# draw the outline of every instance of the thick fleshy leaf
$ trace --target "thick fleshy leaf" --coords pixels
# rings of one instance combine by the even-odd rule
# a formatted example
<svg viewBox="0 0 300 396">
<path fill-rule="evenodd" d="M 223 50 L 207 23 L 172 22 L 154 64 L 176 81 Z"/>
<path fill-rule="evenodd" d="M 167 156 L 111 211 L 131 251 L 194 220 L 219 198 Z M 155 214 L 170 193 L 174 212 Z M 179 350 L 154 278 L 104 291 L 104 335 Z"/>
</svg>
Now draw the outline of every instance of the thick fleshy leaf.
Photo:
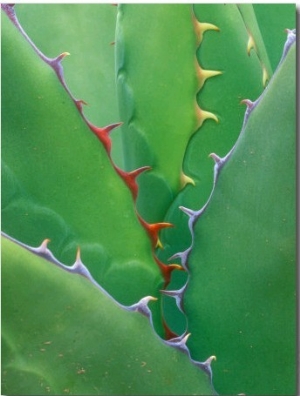
<svg viewBox="0 0 300 396">
<path fill-rule="evenodd" d="M 137 206 L 142 216 L 150 222 L 161 221 L 174 196 L 181 188 L 181 176 L 183 158 L 189 138 L 195 131 L 197 126 L 196 105 L 196 95 L 198 88 L 196 69 L 196 35 L 193 23 L 193 12 L 190 4 L 142 4 L 134 5 L 126 4 L 119 7 L 117 24 L 116 43 L 117 79 L 120 111 L 124 142 L 125 166 L 130 169 L 150 164 L 152 171 L 140 177 L 140 193 Z"/>
<path fill-rule="evenodd" d="M 296 229 L 295 186 L 295 86 L 295 43 L 256 106 L 248 102 L 249 117 L 244 130 L 231 156 L 221 171 L 212 197 L 205 212 L 201 215 L 195 227 L 194 246 L 189 258 L 190 280 L 185 296 L 184 305 L 188 317 L 189 329 L 194 337 L 189 340 L 192 355 L 198 359 L 209 350 L 219 358 L 214 371 L 214 385 L 220 394 L 235 394 L 284 395 L 296 393 L 296 269 L 295 261 L 296 249 L 295 233 Z"/>
<path fill-rule="evenodd" d="M 76 98 L 84 100 L 89 105 L 83 108 L 86 115 L 94 124 L 110 124 L 118 121 L 116 90 L 114 78 L 114 47 L 111 43 L 115 40 L 115 29 L 117 8 L 109 4 L 100 5 L 92 4 L 16 4 L 15 8 L 20 22 L 26 32 L 41 51 L 49 57 L 55 57 L 60 53 L 67 52 L 71 54 L 64 62 L 65 78 L 69 88 Z"/>
<path fill-rule="evenodd" d="M 202 118 L 202 123 L 197 131 L 191 138 L 187 147 L 183 166 L 184 172 L 193 178 L 195 185 L 190 184 L 176 196 L 169 209 L 165 220 L 173 223 L 176 227 L 162 231 L 162 242 L 165 248 L 157 254 L 163 261 L 179 251 L 183 251 L 190 245 L 191 239 L 186 216 L 179 208 L 179 206 L 191 207 L 195 209 L 206 202 L 211 192 L 213 184 L 213 161 L 209 156 L 213 151 L 222 156 L 229 152 L 237 138 L 243 122 L 244 108 L 239 102 L 244 98 L 255 98 L 263 91 L 263 72 L 261 62 L 255 51 L 247 52 L 247 47 L 249 40 L 249 34 L 243 18 L 237 5 L 231 4 L 195 4 L 194 8 L 198 37 L 200 43 L 197 53 L 198 70 L 200 87 L 197 97 L 199 108 L 198 112 Z M 169 324 L 173 330 L 177 331 L 187 324 L 181 320 L 181 328 L 178 316 L 173 314 L 176 300 L 165 297 L 165 305 L 171 305 L 172 315 L 168 314 Z M 172 280 L 169 290 L 180 290 L 186 282 L 186 275 L 181 274 Z M 251 5 L 244 5 L 245 9 L 253 12 Z"/>
<path fill-rule="evenodd" d="M 184 249 L 191 243 L 186 223 L 186 216 L 177 208 L 181 205 L 195 209 L 204 204 L 210 195 L 213 183 L 213 162 L 209 155 L 214 152 L 221 156 L 225 155 L 230 151 L 238 136 L 243 122 L 244 108 L 240 103 L 242 99 L 248 98 L 254 100 L 263 90 L 262 78 L 263 74 L 261 64 L 255 52 L 247 53 L 247 45 L 250 37 L 238 7 L 234 4 L 195 4 L 194 9 L 201 41 L 197 53 L 197 60 L 201 69 L 200 78 L 202 85 L 198 95 L 198 103 L 200 108 L 208 112 L 207 118 L 191 139 L 187 148 L 184 163 L 184 171 L 194 179 L 196 185 L 189 184 L 176 198 L 169 209 L 166 219 L 177 226 L 172 229 L 166 230 L 161 237 L 165 248 L 162 257 L 170 256 L 180 249 Z"/>
<path fill-rule="evenodd" d="M 295 394 L 295 257 L 294 146 L 293 136 L 295 116 L 289 94 L 294 95 L 294 60 L 288 57 L 260 102 L 246 101 L 247 126 L 232 155 L 225 158 L 241 131 L 245 107 L 239 103 L 244 98 L 256 99 L 262 91 L 267 56 L 275 70 L 281 53 L 278 49 L 285 38 L 284 28 L 294 28 L 295 8 L 289 5 L 190 5 L 123 5 L 119 7 L 117 34 L 117 82 L 121 115 L 116 117 L 113 65 L 111 39 L 117 9 L 110 5 L 40 5 L 15 5 L 28 34 L 49 57 L 69 50 L 72 56 L 64 59 L 66 81 L 73 94 L 92 105 L 83 112 L 101 127 L 97 127 L 82 119 L 82 101 L 73 102 L 62 88 L 49 64 L 62 71 L 59 59 L 41 61 L 26 42 L 4 17 L 2 25 L 2 225 L 5 231 L 31 245 L 38 246 L 44 238 L 52 238 L 50 246 L 58 258 L 69 265 L 74 262 L 76 249 L 80 245 L 82 258 L 96 279 L 116 298 L 124 304 L 130 304 L 147 295 L 158 296 L 159 301 L 150 303 L 156 329 L 162 334 L 161 305 L 165 309 L 166 333 L 169 339 L 176 333 L 182 335 L 171 342 L 187 353 L 186 341 L 191 348 L 192 357 L 202 361 L 214 353 L 219 359 L 213 366 L 215 386 L 220 393 Z M 176 372 L 181 385 L 176 384 L 171 369 L 181 358 L 162 363 L 164 370 L 155 372 L 157 383 L 148 388 L 147 375 L 139 377 L 131 352 L 145 351 L 148 360 L 142 360 L 141 369 L 156 364 L 158 355 L 164 357 L 166 344 L 153 360 L 147 356 L 156 353 L 156 340 L 146 319 L 125 311 L 104 294 L 105 304 L 95 305 L 100 291 L 79 275 L 69 274 L 5 240 L 3 282 L 11 281 L 4 290 L 5 302 L 2 351 L 5 363 L 3 384 L 19 395 L 29 386 L 33 394 L 58 392 L 99 393 L 99 389 L 88 389 L 98 374 L 97 337 L 91 329 L 103 327 L 102 335 L 111 341 L 102 343 L 104 356 L 120 357 L 122 364 L 109 357 L 102 363 L 115 373 L 104 380 L 103 392 L 153 394 L 184 392 L 212 393 L 206 378 L 200 387 L 185 365 Z M 58 376 L 53 382 L 51 375 L 40 370 L 54 345 L 43 326 L 60 331 L 60 322 L 65 328 L 72 322 L 72 331 L 61 333 L 72 357 L 79 356 L 67 368 L 59 361 L 60 374 L 56 372 L 57 360 L 50 354 L 48 371 Z M 115 166 L 123 163 L 123 153 L 116 149 L 115 138 L 122 137 L 119 125 L 101 126 L 123 120 L 127 173 Z M 68 310 L 60 310 L 66 300 L 75 302 L 80 309 L 76 321 Z M 41 302 L 43 322 L 37 322 L 33 308 Z M 71 372 L 77 376 L 67 388 L 61 376 Z M 14 268 L 24 254 L 26 267 L 20 265 L 21 277 Z M 134 344 L 146 349 L 136 350 L 126 331 L 133 328 Z M 199 365 L 209 373 L 212 357 Z M 172 271 L 180 260 L 185 271 Z M 175 388 L 162 388 L 160 384 L 171 381 Z M 95 103 L 100 98 L 101 110 L 95 115 Z M 44 335 L 38 346 L 34 343 L 39 334 Z M 147 344 L 149 330 L 155 342 Z M 21 315 L 29 309 L 28 322 Z M 95 63 L 89 73 L 79 74 Z M 28 358 L 38 358 L 32 367 Z M 185 173 L 178 182 L 182 166 Z M 49 271 L 39 272 L 45 264 Z M 200 218 L 193 232 L 195 220 Z"/>
<path fill-rule="evenodd" d="M 272 4 L 264 4 L 254 3 L 253 6 L 263 40 L 273 70 L 274 72 L 281 57 L 282 50 L 285 40 L 285 35 L 282 33 L 287 29 L 292 29 L 296 27 L 296 11 L 295 4 L 280 3 Z"/>
<path fill-rule="evenodd" d="M 59 53 L 67 51 L 72 56 L 64 61 L 65 79 L 72 94 L 78 99 L 84 100 L 87 105 L 83 107 L 84 113 L 90 121 L 96 124 L 111 124 L 117 122 L 119 117 L 115 80 L 115 55 L 114 46 L 117 8 L 109 4 L 25 4 L 16 4 L 16 9 L 20 22 L 29 36 L 43 53 L 50 57 L 55 57 Z M 123 165 L 123 154 L 121 146 L 121 135 L 117 132 L 112 132 L 113 147 L 112 154 L 119 167 Z"/>
<path fill-rule="evenodd" d="M 147 294 L 157 295 L 162 279 L 160 271 L 152 257 L 151 246 L 148 236 L 137 219 L 131 193 L 126 185 L 113 168 L 103 146 L 85 123 L 73 102 L 63 88 L 52 69 L 38 57 L 31 47 L 4 14 L 2 20 L 2 159 L 4 163 L 2 186 L 2 230 L 19 240 L 32 246 L 37 246 L 44 238 L 50 238 L 52 250 L 61 261 L 71 264 L 74 259 L 77 247 L 80 246 L 83 258 L 98 281 L 123 303 L 130 304 Z"/>
<path fill-rule="evenodd" d="M 194 365 L 184 353 L 166 344 L 155 334 L 146 317 L 137 312 L 130 312 L 119 306 L 110 297 L 103 293 L 82 276 L 69 273 L 3 237 L 2 244 L 2 278 L 6 280 L 2 285 L 2 394 L 36 395 L 49 394 L 55 395 L 70 394 L 89 394 L 102 395 L 117 394 L 138 395 L 171 394 L 186 395 L 195 394 L 210 395 L 214 393 L 206 373 Z"/>
</svg>

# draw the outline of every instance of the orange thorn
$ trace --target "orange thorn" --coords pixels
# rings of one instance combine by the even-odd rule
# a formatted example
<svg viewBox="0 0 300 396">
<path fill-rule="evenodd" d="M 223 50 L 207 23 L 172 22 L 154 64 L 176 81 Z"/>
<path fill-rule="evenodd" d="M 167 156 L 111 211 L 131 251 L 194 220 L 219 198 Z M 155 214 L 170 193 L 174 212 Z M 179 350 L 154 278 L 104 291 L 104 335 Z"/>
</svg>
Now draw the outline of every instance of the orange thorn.
<svg viewBox="0 0 300 396">
<path fill-rule="evenodd" d="M 173 227 L 173 224 L 164 222 L 160 223 L 155 223 L 151 224 L 147 223 L 144 219 L 143 220 L 139 214 L 137 214 L 140 222 L 147 232 L 152 242 L 153 248 L 159 247 L 163 247 L 159 239 L 158 234 L 161 229 L 169 227 Z"/>
<path fill-rule="evenodd" d="M 179 270 L 184 271 L 184 269 L 181 265 L 175 264 L 171 264 L 167 265 L 163 263 L 154 255 L 154 258 L 156 262 L 160 269 L 165 281 L 164 285 L 164 289 L 167 287 L 170 282 L 172 273 L 175 269 Z"/>
</svg>

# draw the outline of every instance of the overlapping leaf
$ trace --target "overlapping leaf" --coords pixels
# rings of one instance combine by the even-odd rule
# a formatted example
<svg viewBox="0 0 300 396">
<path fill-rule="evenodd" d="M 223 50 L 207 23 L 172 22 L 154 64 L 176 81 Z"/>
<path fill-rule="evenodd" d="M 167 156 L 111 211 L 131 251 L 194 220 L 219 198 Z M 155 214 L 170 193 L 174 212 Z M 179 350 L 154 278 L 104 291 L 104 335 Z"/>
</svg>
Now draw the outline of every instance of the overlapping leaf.
<svg viewBox="0 0 300 396">
<path fill-rule="evenodd" d="M 2 158 L 4 162 L 2 188 L 2 230 L 19 240 L 33 246 L 40 244 L 43 239 L 50 238 L 52 242 L 52 250 L 61 261 L 71 264 L 74 259 L 77 247 L 80 246 L 83 258 L 91 270 L 95 278 L 123 303 L 133 303 L 147 294 L 156 295 L 162 278 L 159 270 L 152 257 L 150 240 L 137 219 L 130 191 L 111 165 L 110 161 L 104 149 L 98 140 L 91 132 L 56 77 L 52 69 L 41 60 L 4 14 L 2 24 L 3 39 L 2 48 L 2 89 L 4 93 L 2 100 Z"/>
<path fill-rule="evenodd" d="M 198 359 L 208 350 L 216 354 L 218 361 L 214 373 L 214 383 L 218 392 L 225 394 L 296 394 L 295 344 L 296 340 L 295 217 L 295 43 L 259 102 L 252 111 L 232 155 L 222 169 L 214 193 L 206 210 L 196 223 L 193 249 L 189 257 L 189 265 L 191 276 L 184 301 L 190 329 L 194 336 L 190 341 L 190 348 Z"/>
<path fill-rule="evenodd" d="M 55 395 L 70 394 L 93 394 L 97 395 L 120 394 L 134 395 L 165 394 L 197 394 L 208 395 L 214 394 L 207 374 L 191 363 L 188 357 L 180 351 L 165 344 L 155 335 L 146 318 L 137 312 L 130 312 L 120 307 L 109 297 L 98 289 L 82 276 L 68 273 L 64 270 L 3 238 L 2 243 L 2 276 L 6 278 L 2 288 L 2 318 L 6 318 L 2 325 L 2 394 L 49 394 Z"/>
</svg>

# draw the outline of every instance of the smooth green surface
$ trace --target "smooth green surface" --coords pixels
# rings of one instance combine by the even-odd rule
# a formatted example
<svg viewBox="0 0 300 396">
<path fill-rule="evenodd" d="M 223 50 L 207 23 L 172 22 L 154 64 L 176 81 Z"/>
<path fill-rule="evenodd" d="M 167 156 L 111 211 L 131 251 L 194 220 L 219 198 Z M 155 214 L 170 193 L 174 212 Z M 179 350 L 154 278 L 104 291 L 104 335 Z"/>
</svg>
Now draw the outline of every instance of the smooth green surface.
<svg viewBox="0 0 300 396">
<path fill-rule="evenodd" d="M 110 44 L 115 40 L 115 28 L 117 8 L 107 4 L 102 5 L 90 4 L 17 4 L 15 8 L 19 21 L 30 38 L 45 55 L 53 58 L 66 51 L 70 53 L 70 57 L 65 58 L 63 65 L 67 84 L 76 98 L 85 100 L 90 106 L 84 107 L 85 112 L 92 122 L 102 125 L 118 122 L 116 91 L 114 80 L 114 46 Z"/>
<path fill-rule="evenodd" d="M 40 59 L 4 14 L 2 20 L 2 159 L 4 163 L 2 185 L 2 230 L 17 239 L 32 246 L 37 246 L 46 238 L 51 238 L 51 248 L 57 258 L 67 264 L 74 263 L 77 246 L 81 248 L 82 258 L 98 281 L 123 303 L 131 304 L 146 294 L 157 295 L 162 279 L 160 272 L 152 257 L 151 246 L 148 236 L 137 219 L 130 191 L 114 170 L 102 145 L 85 124 L 73 103 L 60 84 L 51 68 Z"/>
<path fill-rule="evenodd" d="M 251 4 L 238 4 L 237 6 L 245 25 L 250 40 L 248 43 L 247 51 L 250 55 L 251 51 L 255 51 L 260 61 L 262 70 L 263 70 L 262 77 L 262 82 L 264 87 L 266 86 L 272 76 L 273 72 L 268 55 L 256 16 L 253 5 Z M 278 29 L 278 26 L 275 27 Z"/>
<path fill-rule="evenodd" d="M 195 132 L 197 123 L 195 107 L 198 84 L 196 74 L 196 35 L 194 29 L 192 8 L 190 4 L 146 4 L 131 5 L 127 4 L 119 6 L 117 23 L 116 46 L 117 78 L 120 113 L 121 119 L 124 123 L 122 130 L 124 140 L 125 166 L 130 169 L 146 165 L 150 165 L 154 170 L 140 177 L 140 194 L 137 205 L 140 212 L 149 222 L 162 221 L 168 206 L 181 187 L 180 178 L 185 150 L 191 134 Z"/>
<path fill-rule="evenodd" d="M 193 365 L 185 354 L 164 344 L 155 334 L 147 319 L 139 313 L 126 311 L 105 295 L 82 276 L 69 273 L 2 237 L 2 277 L 5 281 L 2 286 L 2 394 L 34 395 L 49 394 L 87 394 L 106 395 L 110 394 L 145 395 L 164 394 L 211 395 L 213 392 L 206 375 L 200 369 Z"/>
<path fill-rule="evenodd" d="M 184 304 L 188 318 L 189 330 L 194 336 L 189 341 L 192 355 L 198 360 L 209 351 L 217 356 L 214 374 L 214 382 L 217 392 L 224 394 L 287 395 L 296 394 L 296 259 L 295 154 L 296 132 L 295 97 L 295 45 L 293 45 L 285 61 L 272 81 L 260 102 L 254 110 L 231 158 L 222 170 L 212 199 L 207 210 L 198 221 L 195 228 L 195 245 L 189 260 L 191 279 L 185 297 Z"/>
<path fill-rule="evenodd" d="M 109 4 L 17 4 L 15 8 L 20 22 L 28 35 L 42 52 L 47 56 L 54 57 L 65 51 L 69 52 L 71 56 L 66 58 L 64 62 L 64 68 L 65 78 L 69 88 L 74 96 L 85 101 L 88 105 L 83 107 L 84 113 L 90 121 L 97 125 L 102 126 L 113 123 L 118 122 L 119 118 L 115 80 L 115 50 L 114 45 L 117 8 Z M 111 134 L 114 143 L 112 153 L 119 166 L 123 166 L 123 158 L 121 144 L 121 137 L 119 131 Z"/>
<path fill-rule="evenodd" d="M 296 26 L 296 4 L 263 4 L 255 3 L 253 6 L 260 30 L 268 55 L 273 70 L 274 72 L 280 60 L 284 43 L 286 38 L 285 29 L 293 30 Z"/>
</svg>

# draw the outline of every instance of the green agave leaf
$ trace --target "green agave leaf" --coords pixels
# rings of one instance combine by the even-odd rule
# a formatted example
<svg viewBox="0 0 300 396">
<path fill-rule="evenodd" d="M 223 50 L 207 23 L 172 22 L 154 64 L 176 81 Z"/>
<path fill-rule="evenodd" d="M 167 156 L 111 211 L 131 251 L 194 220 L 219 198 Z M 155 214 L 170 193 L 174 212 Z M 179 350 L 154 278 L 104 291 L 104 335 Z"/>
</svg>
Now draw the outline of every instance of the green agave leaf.
<svg viewBox="0 0 300 396">
<path fill-rule="evenodd" d="M 286 28 L 292 29 L 296 27 L 296 11 L 295 4 L 259 4 L 255 3 L 253 6 L 259 27 L 268 55 L 269 61 L 274 72 L 281 57 L 282 50 L 285 40 L 285 36 L 283 33 Z"/>
<path fill-rule="evenodd" d="M 115 122 L 119 119 L 115 79 L 115 66 L 114 45 L 117 8 L 109 4 L 17 4 L 15 8 L 22 26 L 30 37 L 42 52 L 50 57 L 54 57 L 67 50 L 72 56 L 64 61 L 64 69 L 65 79 L 69 88 L 74 96 L 84 100 L 88 105 L 83 108 L 85 116 L 95 124 L 107 125 Z M 113 142 L 112 155 L 118 166 L 123 167 L 123 157 L 120 133 L 112 131 L 111 136 Z"/>
<path fill-rule="evenodd" d="M 189 185 L 177 196 L 170 207 L 165 220 L 174 224 L 175 228 L 163 230 L 161 239 L 165 249 L 157 254 L 161 260 L 166 260 L 176 252 L 185 250 L 191 243 L 191 238 L 185 214 L 178 209 L 179 205 L 195 208 L 205 203 L 211 192 L 213 184 L 213 174 L 212 159 L 208 157 L 213 151 L 223 156 L 229 152 L 236 140 L 242 125 L 244 113 L 244 107 L 240 103 L 243 98 L 256 98 L 261 92 L 263 88 L 262 80 L 263 74 L 261 62 L 256 53 L 252 52 L 248 54 L 247 47 L 249 40 L 249 34 L 239 8 L 233 4 L 194 4 L 194 10 L 198 25 L 200 43 L 197 53 L 199 68 L 200 89 L 198 95 L 199 110 L 203 123 L 190 140 L 188 144 L 184 161 L 184 172 L 192 176 L 195 182 L 195 186 Z M 169 326 L 176 332 L 187 324 L 183 318 L 173 314 L 176 300 L 169 297 L 164 297 L 164 303 Z M 181 289 L 187 280 L 186 274 L 181 274 L 170 283 L 168 289 L 173 290 Z M 253 12 L 251 5 L 244 5 L 246 11 Z"/>
<path fill-rule="evenodd" d="M 206 374 L 192 363 L 184 353 L 166 344 L 156 336 L 147 319 L 139 313 L 127 311 L 119 306 L 115 301 L 93 285 L 85 277 L 67 272 L 5 238 L 2 239 L 2 393 L 34 395 L 49 394 L 55 395 L 68 394 L 94 394 L 98 395 L 119 394 L 133 395 L 176 394 L 192 394 L 213 395 L 214 391 Z"/>
<path fill-rule="evenodd" d="M 251 111 L 252 104 L 248 103 L 250 115 L 235 149 L 220 174 L 212 197 L 207 208 L 196 224 L 194 232 L 194 247 L 189 258 L 190 280 L 185 296 L 184 305 L 193 339 L 188 340 L 192 355 L 198 359 L 209 350 L 217 356 L 218 360 L 214 370 L 214 385 L 220 394 L 290 395 L 296 394 L 296 299 L 295 182 L 295 44 L 293 44 L 257 106 Z"/>
<path fill-rule="evenodd" d="M 181 175 L 183 158 L 188 140 L 197 127 L 197 120 L 195 108 L 198 85 L 197 79 L 195 54 L 196 48 L 196 38 L 191 5 L 187 4 L 128 4 L 119 6 L 116 36 L 116 44 L 117 80 L 121 120 L 123 121 L 122 134 L 124 141 L 124 149 L 125 165 L 128 170 L 149 164 L 153 170 L 142 175 L 139 180 L 140 192 L 137 203 L 137 208 L 143 217 L 152 222 L 161 221 L 174 196 L 181 187 Z"/>
<path fill-rule="evenodd" d="M 235 143 L 242 125 L 244 109 L 240 102 L 246 98 L 257 98 L 262 91 L 262 68 L 256 53 L 252 52 L 248 56 L 247 47 L 249 36 L 243 19 L 237 6 L 233 4 L 194 4 L 194 11 L 202 33 L 202 40 L 197 52 L 198 63 L 202 70 L 201 76 L 202 86 L 198 94 L 198 103 L 201 109 L 211 113 L 191 139 L 188 145 L 184 161 L 184 172 L 190 175 L 195 181 L 195 186 L 189 185 L 177 196 L 169 210 L 165 220 L 173 223 L 176 227 L 166 230 L 162 234 L 162 240 L 165 248 L 160 257 L 169 257 L 179 250 L 185 249 L 191 243 L 185 215 L 177 209 L 181 205 L 194 208 L 204 204 L 210 195 L 213 183 L 212 159 L 208 156 L 215 151 L 222 156 L 227 154 Z M 217 117 L 218 122 L 214 119 L 209 119 L 213 116 Z"/>
<path fill-rule="evenodd" d="M 105 125 L 119 121 L 118 117 L 114 65 L 115 60 L 113 43 L 115 36 L 115 29 L 117 8 L 107 4 L 17 4 L 15 8 L 20 22 L 28 35 L 42 52 L 50 57 L 54 57 L 66 51 L 70 53 L 71 57 L 64 59 L 64 68 L 65 78 L 69 88 L 76 98 L 82 99 L 90 105 L 83 108 L 86 115 L 93 123 Z"/>
<path fill-rule="evenodd" d="M 80 246 L 83 258 L 96 280 L 102 284 L 114 297 L 127 304 L 131 304 L 146 294 L 157 295 L 163 281 L 159 269 L 153 259 L 149 238 L 137 219 L 130 191 L 114 170 L 103 147 L 84 121 L 60 83 L 52 69 L 41 60 L 4 14 L 2 20 L 2 155 L 4 164 L 2 171 L 2 230 L 19 240 L 32 246 L 37 246 L 45 238 L 51 238 L 53 252 L 62 261 L 69 264 L 73 262 L 77 247 Z"/>
<path fill-rule="evenodd" d="M 247 4 L 239 4 L 238 7 L 239 12 L 240 12 L 249 36 L 247 51 L 249 53 L 253 50 L 255 51 L 260 61 L 263 72 L 262 78 L 264 87 L 270 79 L 273 73 L 264 42 L 259 27 L 254 10 L 253 5 Z M 267 24 L 265 19 L 262 24 Z"/>
</svg>

